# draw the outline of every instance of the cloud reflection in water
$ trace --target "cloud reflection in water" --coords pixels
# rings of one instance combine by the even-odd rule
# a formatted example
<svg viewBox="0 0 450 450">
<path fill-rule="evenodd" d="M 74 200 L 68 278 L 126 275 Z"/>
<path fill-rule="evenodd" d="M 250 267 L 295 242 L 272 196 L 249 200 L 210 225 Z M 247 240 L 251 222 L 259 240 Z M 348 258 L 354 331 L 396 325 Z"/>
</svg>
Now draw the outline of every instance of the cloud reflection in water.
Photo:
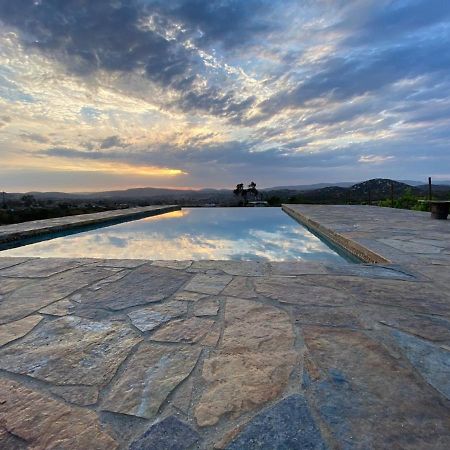
<svg viewBox="0 0 450 450">
<path fill-rule="evenodd" d="M 79 233 L 3 251 L 2 256 L 68 257 L 73 258 L 85 257 L 104 258 L 122 258 L 176 260 L 202 259 L 265 260 L 277 261 L 284 260 L 303 260 L 344 262 L 342 258 L 320 240 L 278 208 L 187 208 L 183 210 Z"/>
</svg>

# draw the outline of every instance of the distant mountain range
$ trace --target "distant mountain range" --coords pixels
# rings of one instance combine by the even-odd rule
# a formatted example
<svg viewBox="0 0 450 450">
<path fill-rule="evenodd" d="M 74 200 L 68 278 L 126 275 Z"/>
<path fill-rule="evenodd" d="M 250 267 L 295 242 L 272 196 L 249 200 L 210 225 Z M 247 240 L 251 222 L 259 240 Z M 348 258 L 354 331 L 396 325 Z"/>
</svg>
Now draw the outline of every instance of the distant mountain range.
<svg viewBox="0 0 450 450">
<path fill-rule="evenodd" d="M 394 186 L 395 195 L 400 195 L 409 189 L 416 195 L 426 195 L 428 191 L 428 185 L 422 182 L 409 180 L 397 181 L 386 179 L 374 179 L 356 183 L 351 182 L 321 183 L 302 185 L 282 186 L 260 189 L 265 197 L 276 196 L 283 200 L 298 196 L 300 200 L 310 202 L 327 203 L 353 201 L 364 201 L 370 194 L 371 200 L 387 199 L 390 195 L 392 182 Z M 147 187 L 110 191 L 82 193 L 47 192 L 27 192 L 38 200 L 69 201 L 79 201 L 83 202 L 104 201 L 122 203 L 135 203 L 150 202 L 159 203 L 170 202 L 197 205 L 211 203 L 227 205 L 236 201 L 231 189 L 216 189 L 184 190 Z M 433 192 L 438 195 L 450 195 L 450 181 L 439 181 L 438 184 L 433 184 Z M 20 198 L 24 193 L 7 193 L 9 198 Z"/>
<path fill-rule="evenodd" d="M 305 185 L 278 186 L 277 187 L 265 188 L 261 189 L 264 191 L 281 190 L 292 190 L 305 191 L 319 189 L 329 187 L 342 187 L 344 188 L 354 186 L 363 182 L 337 182 L 335 183 L 320 183 Z M 406 184 L 410 186 L 418 186 L 427 184 L 427 182 L 416 181 L 412 180 L 395 180 L 401 183 Z M 450 185 L 450 181 L 437 181 L 432 184 L 443 185 Z"/>
<path fill-rule="evenodd" d="M 261 189 L 264 191 L 283 190 L 307 191 L 312 190 L 319 189 L 332 186 L 339 187 L 349 187 L 357 183 L 355 182 L 337 182 L 335 183 L 320 183 L 305 185 L 278 186 L 274 187 L 266 188 Z"/>
</svg>

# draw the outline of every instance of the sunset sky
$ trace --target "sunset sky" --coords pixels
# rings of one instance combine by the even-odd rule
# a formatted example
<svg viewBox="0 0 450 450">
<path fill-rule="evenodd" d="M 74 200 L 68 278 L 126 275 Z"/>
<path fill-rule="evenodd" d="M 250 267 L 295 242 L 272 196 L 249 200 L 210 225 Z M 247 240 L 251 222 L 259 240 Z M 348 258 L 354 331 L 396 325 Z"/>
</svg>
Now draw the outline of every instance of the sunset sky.
<svg viewBox="0 0 450 450">
<path fill-rule="evenodd" d="M 51 190 L 82 191 L 151 186 L 170 187 L 231 187 L 239 182 L 255 181 L 261 187 L 336 181 L 358 181 L 376 177 L 425 180 L 430 175 L 436 180 L 450 180 L 450 0 L 441 0 L 0 0 L 0 191 Z"/>
</svg>

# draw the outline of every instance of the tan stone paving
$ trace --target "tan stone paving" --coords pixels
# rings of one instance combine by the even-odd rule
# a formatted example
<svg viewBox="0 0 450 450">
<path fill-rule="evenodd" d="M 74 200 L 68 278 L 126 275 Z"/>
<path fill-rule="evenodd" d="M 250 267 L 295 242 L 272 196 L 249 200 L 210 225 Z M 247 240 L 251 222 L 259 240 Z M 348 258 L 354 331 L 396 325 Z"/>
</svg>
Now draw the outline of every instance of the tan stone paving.
<svg viewBox="0 0 450 450">
<path fill-rule="evenodd" d="M 223 261 L 199 261 L 65 260 L 0 258 L 0 449 L 162 449 L 261 449 L 449 449 L 450 441 L 450 222 L 431 221 L 428 214 L 367 207 L 288 206 L 301 214 L 391 260 L 390 264 L 333 265 L 298 262 L 263 263 Z"/>
</svg>

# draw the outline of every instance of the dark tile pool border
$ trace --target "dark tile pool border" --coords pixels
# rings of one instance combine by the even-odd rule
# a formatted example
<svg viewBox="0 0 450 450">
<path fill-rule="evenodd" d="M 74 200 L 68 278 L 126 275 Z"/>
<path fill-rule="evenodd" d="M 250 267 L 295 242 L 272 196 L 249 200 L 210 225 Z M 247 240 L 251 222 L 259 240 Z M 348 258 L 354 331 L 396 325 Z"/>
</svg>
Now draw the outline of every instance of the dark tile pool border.
<svg viewBox="0 0 450 450">
<path fill-rule="evenodd" d="M 374 264 L 390 264 L 391 261 L 356 242 L 324 226 L 285 204 L 283 204 L 282 209 L 284 212 L 304 226 L 308 228 L 312 232 L 325 240 L 330 242 L 339 248 L 348 253 L 362 262 Z"/>
<path fill-rule="evenodd" d="M 66 230 L 85 227 L 91 225 L 111 223 L 119 221 L 125 221 L 154 216 L 166 213 L 180 210 L 182 208 L 177 205 L 170 205 L 166 206 L 154 206 L 114 210 L 98 213 L 69 216 L 10 225 L 0 226 L 0 244 L 10 243 L 24 239 L 40 236 L 52 233 L 61 232 Z"/>
</svg>

